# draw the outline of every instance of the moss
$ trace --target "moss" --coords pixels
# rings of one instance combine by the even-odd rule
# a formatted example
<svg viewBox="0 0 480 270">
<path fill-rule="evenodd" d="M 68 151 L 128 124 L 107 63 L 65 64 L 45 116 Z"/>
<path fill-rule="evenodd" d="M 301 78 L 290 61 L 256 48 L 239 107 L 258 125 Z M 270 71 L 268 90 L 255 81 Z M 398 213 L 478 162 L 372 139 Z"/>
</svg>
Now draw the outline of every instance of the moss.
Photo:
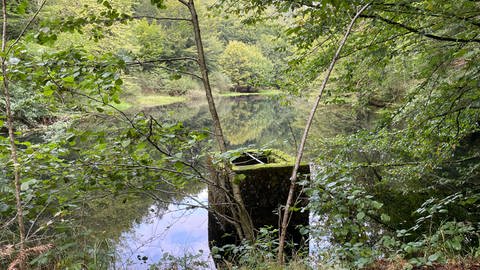
<svg viewBox="0 0 480 270">
<path fill-rule="evenodd" d="M 275 169 L 286 168 L 292 170 L 293 164 L 291 163 L 284 162 L 282 163 L 260 164 L 241 166 L 232 166 L 232 170 L 235 172 L 247 171 L 260 170 L 266 168 L 272 168 L 270 169 L 277 168 Z M 302 163 L 301 162 L 300 167 L 309 166 L 308 163 Z"/>
<path fill-rule="evenodd" d="M 264 164 L 257 164 L 240 166 L 236 165 L 232 165 L 232 169 L 234 172 L 241 171 L 248 171 L 261 169 L 266 168 L 279 168 L 286 167 L 291 169 L 293 167 L 295 160 L 293 157 L 281 151 L 274 149 L 259 150 L 257 149 L 251 149 L 244 152 L 252 153 L 256 155 L 264 156 L 267 158 L 268 162 Z M 308 166 L 308 163 L 301 163 L 301 167 Z"/>
<path fill-rule="evenodd" d="M 243 154 L 232 161 L 232 169 L 235 174 L 235 182 L 238 182 L 243 200 L 245 204 L 246 210 L 250 213 L 254 227 L 258 229 L 265 226 L 277 227 L 279 218 L 278 211 L 284 203 L 289 193 L 290 183 L 289 179 L 294 165 L 294 158 L 278 150 L 272 149 L 263 150 L 251 149 L 243 152 Z M 227 244 L 240 244 L 240 239 L 235 238 L 235 229 L 229 224 L 220 219 L 214 217 L 213 214 L 209 213 L 209 241 L 212 245 L 223 246 Z M 305 245 L 305 236 L 301 234 L 296 225 L 308 225 L 309 221 L 309 210 L 301 212 L 294 212 L 290 220 L 291 225 L 287 231 L 287 239 L 304 247 Z M 215 188 L 209 187 L 209 205 L 225 205 L 226 201 L 214 196 Z M 308 198 L 297 189 L 295 196 L 297 198 L 295 208 L 300 208 L 305 207 L 308 203 Z M 300 178 L 308 177 L 309 171 L 309 164 L 302 164 L 299 169 Z M 230 237 L 223 237 L 228 234 Z M 263 164 L 258 161 L 265 162 Z"/>
</svg>

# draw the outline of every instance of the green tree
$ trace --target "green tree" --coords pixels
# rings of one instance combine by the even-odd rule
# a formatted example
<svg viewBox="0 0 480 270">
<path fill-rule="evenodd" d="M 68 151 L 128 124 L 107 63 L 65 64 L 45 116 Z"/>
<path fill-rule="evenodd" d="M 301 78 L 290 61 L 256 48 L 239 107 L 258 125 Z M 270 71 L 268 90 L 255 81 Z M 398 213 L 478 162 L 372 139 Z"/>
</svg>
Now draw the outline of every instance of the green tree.
<svg viewBox="0 0 480 270">
<path fill-rule="evenodd" d="M 134 31 L 135 37 L 137 41 L 134 43 L 140 44 L 139 57 L 141 59 L 155 59 L 159 58 L 163 56 L 163 52 L 162 48 L 165 41 L 165 33 L 160 25 L 158 25 L 154 22 L 150 23 L 145 19 L 137 21 L 133 31 Z"/>
<path fill-rule="evenodd" d="M 267 85 L 272 73 L 272 64 L 255 45 L 249 45 L 239 41 L 230 41 L 226 47 L 219 60 L 223 70 L 237 87 L 242 86 L 262 86 Z"/>
</svg>

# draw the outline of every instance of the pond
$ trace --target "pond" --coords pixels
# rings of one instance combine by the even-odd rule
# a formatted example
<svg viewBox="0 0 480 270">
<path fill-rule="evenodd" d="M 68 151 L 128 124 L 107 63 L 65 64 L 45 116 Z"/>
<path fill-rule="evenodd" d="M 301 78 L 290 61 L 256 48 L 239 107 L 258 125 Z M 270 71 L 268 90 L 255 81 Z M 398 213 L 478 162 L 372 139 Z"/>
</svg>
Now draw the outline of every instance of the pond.
<svg viewBox="0 0 480 270">
<path fill-rule="evenodd" d="M 152 205 L 150 214 L 144 217 L 140 223 L 135 225 L 131 230 L 123 233 L 117 245 L 117 250 L 118 256 L 116 260 L 116 269 L 150 269 L 153 264 L 161 269 L 169 268 L 175 263 L 182 262 L 187 265 L 192 265 L 193 262 L 202 262 L 206 269 L 210 269 L 214 268 L 213 263 L 209 257 L 208 236 L 208 214 L 207 210 L 201 207 L 192 209 L 192 205 L 199 205 L 191 198 L 185 198 L 179 202 L 170 204 L 165 210 Z M 194 195 L 195 199 L 207 204 L 207 190 L 205 189 L 199 193 Z M 158 215 L 159 211 L 164 214 Z M 185 268 L 180 265 L 181 269 Z"/>
<path fill-rule="evenodd" d="M 132 221 L 132 225 L 122 233 L 120 239 L 116 241 L 116 255 L 114 269 L 158 269 L 168 268 L 178 263 L 179 268 L 183 270 L 182 264 L 203 263 L 204 268 L 213 269 L 213 261 L 209 258 L 208 235 L 208 213 L 204 206 L 207 202 L 207 194 L 206 187 L 200 188 L 196 187 L 193 189 L 202 191 L 184 194 L 167 204 L 158 205 L 153 202 L 148 206 L 148 212 L 140 220 Z M 297 101 L 292 102 L 288 105 L 284 105 L 284 100 L 276 98 L 260 96 L 239 96 L 241 97 L 220 98 L 216 100 L 219 114 L 229 148 L 250 147 L 255 148 L 266 147 L 279 149 L 293 155 L 299 141 L 308 112 L 307 102 Z M 152 116 L 173 121 L 181 121 L 186 126 L 196 129 L 201 129 L 212 126 L 207 105 L 204 101 L 193 101 L 186 103 L 179 103 L 167 106 L 149 108 L 143 110 Z M 338 106 L 320 107 L 312 132 L 312 137 L 329 137 L 339 133 L 348 132 L 354 128 L 348 124 L 341 124 L 355 118 L 348 117 L 350 109 Z M 307 157 L 315 154 L 311 143 L 307 148 Z M 141 197 L 137 200 L 146 200 Z"/>
</svg>

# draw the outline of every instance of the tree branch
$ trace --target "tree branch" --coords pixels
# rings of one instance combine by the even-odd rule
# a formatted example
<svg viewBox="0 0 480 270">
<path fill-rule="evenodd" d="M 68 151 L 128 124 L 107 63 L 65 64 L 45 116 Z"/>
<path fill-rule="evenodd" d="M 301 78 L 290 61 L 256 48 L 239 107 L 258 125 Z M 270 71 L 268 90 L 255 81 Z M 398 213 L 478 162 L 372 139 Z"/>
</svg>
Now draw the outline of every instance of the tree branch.
<svg viewBox="0 0 480 270">
<path fill-rule="evenodd" d="M 439 13 L 433 13 L 421 8 L 412 6 L 405 2 L 403 3 L 376 3 L 371 5 L 382 11 L 387 12 L 398 14 L 398 13 L 416 15 L 421 16 L 425 16 L 448 19 L 454 18 L 463 22 L 467 22 L 475 26 L 480 27 L 480 22 L 472 21 L 471 19 L 476 17 L 476 14 L 471 16 L 467 16 L 461 17 L 454 13 L 448 12 L 444 10 L 439 11 Z M 405 8 L 402 10 L 397 8 L 399 7 Z"/>
<path fill-rule="evenodd" d="M 18 37 L 15 40 L 9 47 L 5 55 L 8 55 L 13 48 L 19 41 L 23 36 L 28 28 L 31 24 L 36 18 L 44 6 L 46 2 L 46 0 L 43 0 L 43 1 L 37 11 L 35 12 L 33 16 L 28 22 L 22 30 Z"/>
<path fill-rule="evenodd" d="M 288 196 L 283 215 L 281 230 L 279 240 L 278 258 L 279 263 L 284 263 L 284 250 L 286 231 L 288 226 L 290 207 L 293 201 L 297 177 L 306 142 L 313 120 L 315 114 L 322 96 L 334 67 L 340 55 L 340 53 L 346 42 L 358 17 L 370 6 L 370 4 L 366 4 L 356 12 L 355 16 L 351 20 L 331 62 L 321 86 L 318 94 L 306 123 L 303 135 L 298 149 L 294 167 L 290 179 L 291 182 Z"/>
<path fill-rule="evenodd" d="M 171 72 L 184 74 L 187 75 L 191 76 L 200 80 L 202 80 L 202 76 L 201 78 L 200 76 L 193 73 L 192 72 L 182 71 L 176 69 L 165 67 L 159 66 L 158 68 L 166 70 Z"/>
<path fill-rule="evenodd" d="M 10 146 L 10 159 L 13 164 L 14 181 L 15 191 L 16 210 L 19 234 L 20 242 L 20 255 L 25 251 L 25 241 L 26 237 L 25 232 L 26 232 L 24 222 L 22 201 L 21 194 L 21 164 L 20 164 L 17 152 L 17 147 L 15 143 L 15 139 L 13 118 L 13 114 L 11 108 L 11 99 L 9 85 L 9 78 L 8 78 L 6 61 L 7 57 L 6 50 L 7 36 L 6 38 L 7 28 L 7 0 L 2 0 L 2 13 L 3 17 L 2 30 L 1 51 L 2 55 L 0 56 L 1 62 L 1 72 L 2 82 L 5 104 L 6 115 L 8 134 Z M 18 261 L 19 268 L 22 270 L 26 269 L 25 260 L 22 256 Z"/>
<path fill-rule="evenodd" d="M 179 2 L 188 7 L 189 5 L 187 1 L 183 0 L 178 0 Z"/>
<path fill-rule="evenodd" d="M 473 38 L 471 39 L 457 38 L 441 36 L 436 35 L 432 34 L 426 33 L 420 30 L 399 22 L 394 21 L 380 16 L 380 15 L 376 14 L 372 15 L 367 15 L 365 14 L 360 16 L 363 18 L 377 19 L 389 24 L 402 28 L 410 32 L 412 32 L 422 36 L 436 40 L 442 41 L 457 42 L 463 42 L 467 43 L 471 42 L 480 43 L 480 39 Z"/>
</svg>

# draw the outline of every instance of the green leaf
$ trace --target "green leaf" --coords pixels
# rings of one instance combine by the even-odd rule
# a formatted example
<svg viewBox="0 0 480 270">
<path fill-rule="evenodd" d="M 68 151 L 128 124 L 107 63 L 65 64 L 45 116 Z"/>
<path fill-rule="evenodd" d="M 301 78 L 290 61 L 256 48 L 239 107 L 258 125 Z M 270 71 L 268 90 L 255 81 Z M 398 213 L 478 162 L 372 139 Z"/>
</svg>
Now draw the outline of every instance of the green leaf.
<svg viewBox="0 0 480 270">
<path fill-rule="evenodd" d="M 182 172 L 185 166 L 182 162 L 178 161 L 176 163 L 175 161 L 174 167 L 175 167 L 177 171 Z"/>
<path fill-rule="evenodd" d="M 381 220 L 385 222 L 389 222 L 390 220 L 390 216 L 386 214 L 382 213 L 381 216 Z"/>
<path fill-rule="evenodd" d="M 432 262 L 436 262 L 442 255 L 440 252 L 436 252 L 438 253 L 433 254 L 428 257 L 428 261 Z"/>
<path fill-rule="evenodd" d="M 477 197 L 470 197 L 468 198 L 462 202 L 460 203 L 463 205 L 471 205 L 477 202 L 480 199 Z"/>
<path fill-rule="evenodd" d="M 37 180 L 35 179 L 31 179 L 21 184 L 21 190 L 24 191 L 28 190 L 30 186 L 31 185 L 37 183 Z"/>
<path fill-rule="evenodd" d="M 459 251 L 462 249 L 462 246 L 460 242 L 461 241 L 455 240 L 451 241 L 449 241 L 451 246 L 454 250 Z"/>
<path fill-rule="evenodd" d="M 125 147 L 129 146 L 131 142 L 131 140 L 129 139 L 125 140 L 124 139 L 121 143 L 122 146 Z"/>
<path fill-rule="evenodd" d="M 365 217 L 365 213 L 363 212 L 359 212 L 356 217 L 357 217 L 358 220 L 363 220 Z"/>
<path fill-rule="evenodd" d="M 73 83 L 75 80 L 74 76 L 69 76 L 65 77 L 61 80 L 67 83 Z"/>
<path fill-rule="evenodd" d="M 238 174 L 236 175 L 235 175 L 234 179 L 234 183 L 236 184 L 240 184 L 241 182 L 242 181 L 246 179 L 246 175 L 244 174 Z"/>
<path fill-rule="evenodd" d="M 19 15 L 23 15 L 26 14 L 26 11 L 28 7 L 29 1 L 25 0 L 23 1 L 17 6 L 17 10 L 16 10 Z"/>
<path fill-rule="evenodd" d="M 289 211 L 293 212 L 297 212 L 301 210 L 302 209 L 294 206 L 291 206 L 289 209 Z"/>
<path fill-rule="evenodd" d="M 112 9 L 112 7 L 108 1 L 103 1 L 102 5 L 103 3 L 103 7 L 104 6 L 108 9 Z"/>
<path fill-rule="evenodd" d="M 379 202 L 375 201 L 372 202 L 374 208 L 377 209 L 378 209 L 382 208 L 383 204 Z"/>
<path fill-rule="evenodd" d="M 151 4 L 155 6 L 160 9 L 163 9 L 167 7 L 164 5 L 164 1 L 166 0 L 151 0 Z"/>
<path fill-rule="evenodd" d="M 45 86 L 43 90 L 43 95 L 47 97 L 52 96 L 54 92 L 54 90 L 52 86 L 50 85 L 46 86 Z"/>
<path fill-rule="evenodd" d="M 114 103 L 119 104 L 121 103 L 120 98 L 119 100 L 118 96 L 113 96 L 112 99 Z"/>
<path fill-rule="evenodd" d="M 109 96 L 107 95 L 103 95 L 102 98 L 102 100 L 104 104 L 108 104 L 109 102 Z"/>
<path fill-rule="evenodd" d="M 101 113 L 104 112 L 104 109 L 100 107 L 96 107 L 96 110 Z"/>
</svg>

